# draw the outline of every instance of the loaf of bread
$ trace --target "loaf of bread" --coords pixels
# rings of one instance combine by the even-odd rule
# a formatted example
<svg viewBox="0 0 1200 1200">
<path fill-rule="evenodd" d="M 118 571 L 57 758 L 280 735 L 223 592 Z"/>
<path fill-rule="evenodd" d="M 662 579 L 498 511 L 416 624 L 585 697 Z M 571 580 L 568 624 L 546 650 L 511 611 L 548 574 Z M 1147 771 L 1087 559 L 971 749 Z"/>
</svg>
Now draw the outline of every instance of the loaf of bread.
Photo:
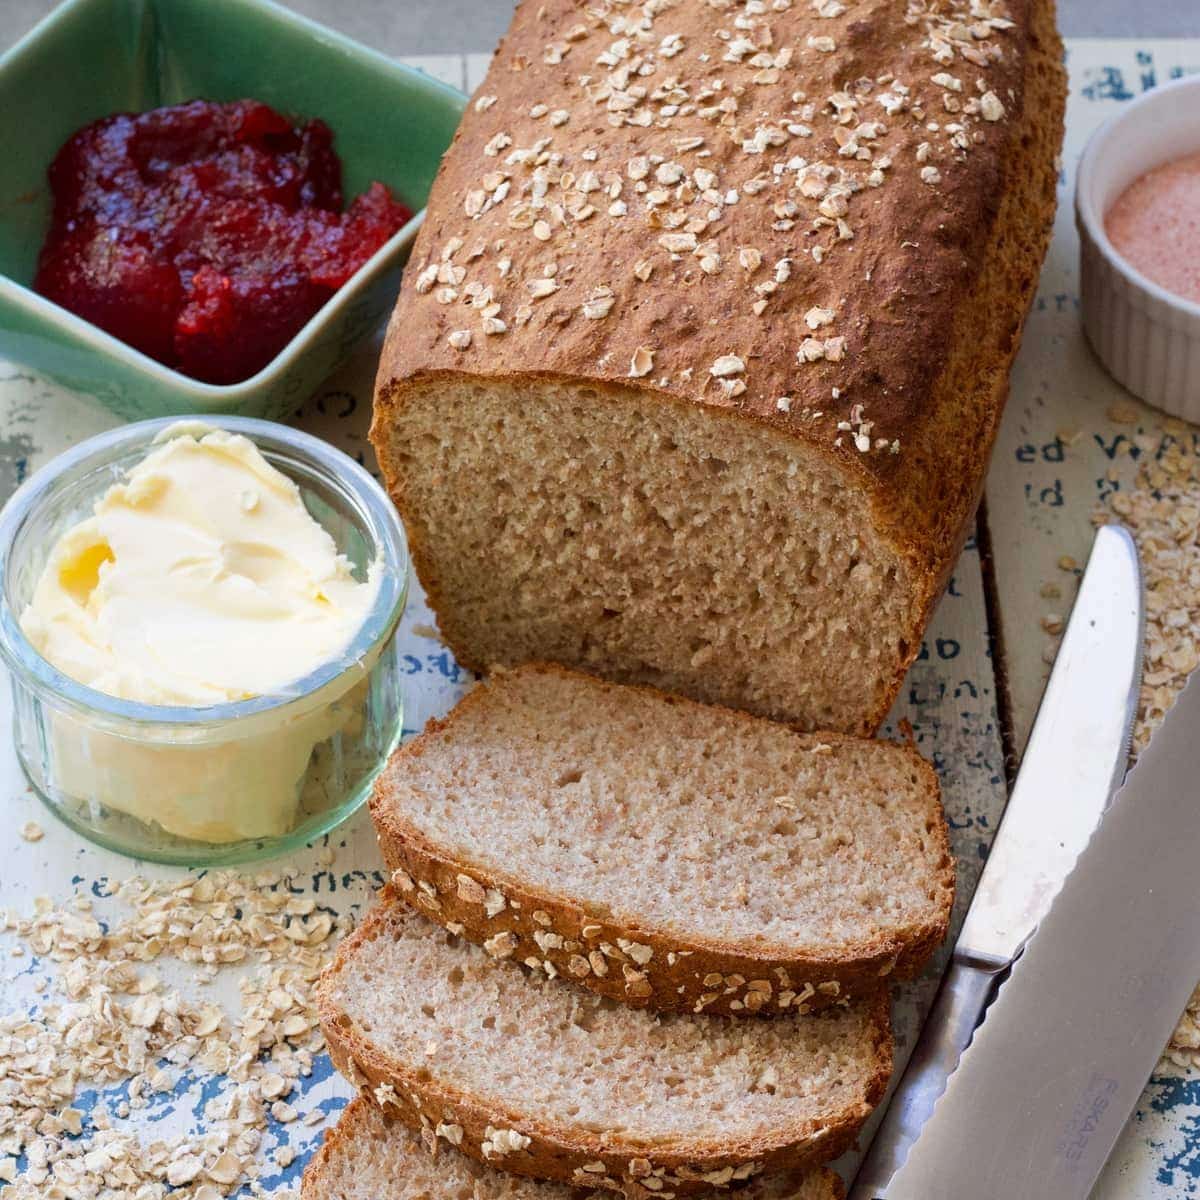
<svg viewBox="0 0 1200 1200">
<path fill-rule="evenodd" d="M 831 734 L 806 734 L 751 716 L 542 664 L 497 673 L 395 755 L 376 785 L 371 807 L 383 854 L 406 898 L 429 917 L 502 956 L 634 1005 L 674 1011 L 766 1015 L 810 1011 L 876 990 L 882 979 L 913 977 L 944 938 L 954 894 L 954 869 L 934 771 L 909 747 Z"/>
<path fill-rule="evenodd" d="M 574 1185 L 621 1190 L 641 1200 L 663 1193 L 687 1196 L 830 1160 L 845 1150 L 883 1093 L 893 1060 L 887 1000 L 881 989 L 874 998 L 813 1016 L 737 1021 L 704 1015 L 657 1015 L 629 1007 L 491 957 L 478 947 L 455 938 L 388 895 L 345 943 L 317 988 L 321 1022 L 336 1067 L 384 1112 L 479 1160 L 512 1173 Z"/>
<path fill-rule="evenodd" d="M 474 668 L 544 659 L 817 728 L 872 732 L 887 712 L 959 551 L 976 505 L 1053 215 L 1065 85 L 1052 0 L 680 0 L 671 4 L 524 0 L 444 161 L 390 327 L 379 370 L 372 438 L 442 630 L 461 662 Z"/>
<path fill-rule="evenodd" d="M 351 1102 L 304 1172 L 300 1200 L 611 1200 L 612 1191 L 542 1182 L 512 1175 L 477 1162 L 451 1149 L 429 1129 L 420 1138 L 399 1122 L 388 1119 L 378 1107 L 360 1098 Z M 842 1200 L 845 1192 L 833 1171 L 820 1169 L 804 1173 L 786 1173 L 755 1181 L 739 1193 L 740 1200 Z"/>
</svg>

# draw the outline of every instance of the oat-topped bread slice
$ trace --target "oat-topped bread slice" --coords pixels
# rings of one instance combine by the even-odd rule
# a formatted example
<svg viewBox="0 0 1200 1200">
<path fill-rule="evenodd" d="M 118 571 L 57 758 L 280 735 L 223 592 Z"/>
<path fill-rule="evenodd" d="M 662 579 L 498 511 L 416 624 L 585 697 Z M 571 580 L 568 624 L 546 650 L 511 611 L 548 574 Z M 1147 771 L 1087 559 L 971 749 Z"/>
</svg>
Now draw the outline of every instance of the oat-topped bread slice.
<svg viewBox="0 0 1200 1200">
<path fill-rule="evenodd" d="M 652 1015 L 504 962 L 434 926 L 385 892 L 384 901 L 345 942 L 318 987 L 321 1022 L 336 1066 L 387 1112 L 476 1158 L 514 1173 L 577 1185 L 624 1186 L 629 1195 L 691 1194 L 834 1158 L 847 1148 L 884 1090 L 892 1062 L 886 995 L 809 1017 L 792 1016 L 773 1021 L 732 1021 L 718 1016 Z"/>
<path fill-rule="evenodd" d="M 1065 87 L 1052 0 L 674 0 L 524 0 L 442 165 L 380 361 L 372 438 L 442 630 L 461 662 L 476 668 L 546 659 L 815 727 L 872 733 L 887 712 L 961 546 L 977 501 L 1052 222 Z"/>
<path fill-rule="evenodd" d="M 370 806 L 396 887 L 427 915 L 489 950 L 628 1002 L 664 1010 L 773 1015 L 795 1008 L 802 1012 L 875 989 L 883 977 L 915 975 L 945 934 L 954 893 L 954 868 L 934 770 L 910 747 L 831 734 L 804 734 L 759 718 L 548 666 L 534 665 L 496 674 L 396 754 L 377 784 Z"/>
<path fill-rule="evenodd" d="M 612 1191 L 540 1181 L 513 1175 L 477 1162 L 440 1144 L 432 1128 L 423 1134 L 426 1146 L 403 1124 L 385 1117 L 378 1107 L 360 1098 L 350 1104 L 303 1174 L 301 1200 L 611 1200 Z M 839 1178 L 830 1170 L 818 1169 L 808 1172 L 789 1172 L 754 1181 L 737 1194 L 743 1200 L 842 1200 L 844 1192 Z"/>
</svg>

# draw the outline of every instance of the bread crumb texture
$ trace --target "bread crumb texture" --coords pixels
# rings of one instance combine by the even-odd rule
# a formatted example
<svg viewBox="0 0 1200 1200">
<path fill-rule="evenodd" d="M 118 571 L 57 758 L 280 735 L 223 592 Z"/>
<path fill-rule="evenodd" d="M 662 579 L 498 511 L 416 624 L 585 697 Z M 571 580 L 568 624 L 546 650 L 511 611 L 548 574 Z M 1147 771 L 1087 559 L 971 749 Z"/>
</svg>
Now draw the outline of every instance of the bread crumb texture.
<svg viewBox="0 0 1200 1200">
<path fill-rule="evenodd" d="M 546 666 L 529 666 L 496 674 L 395 757 L 377 785 L 371 808 L 398 888 L 422 911 L 489 950 L 621 998 L 691 1011 L 771 1013 L 812 1008 L 876 989 L 882 976 L 913 974 L 943 937 L 953 897 L 954 871 L 934 773 L 909 747 L 830 734 L 803 734 L 757 718 Z"/>
<path fill-rule="evenodd" d="M 650 1014 L 505 963 L 435 927 L 394 897 L 371 913 L 344 946 L 319 987 L 322 1022 L 337 1066 L 385 1111 L 477 1158 L 518 1174 L 574 1183 L 637 1185 L 630 1194 L 691 1194 L 747 1181 L 769 1171 L 825 1161 L 846 1147 L 881 1096 L 892 1064 L 886 996 L 817 1016 L 734 1022 L 719 1017 Z"/>
<path fill-rule="evenodd" d="M 530 0 L 522 5 L 442 167 L 389 332 L 380 370 L 373 441 L 412 538 L 413 556 L 450 645 L 469 667 L 545 658 L 815 727 L 870 733 L 885 715 L 955 558 L 978 497 L 1008 378 L 1052 221 L 1064 86 L 1050 0 L 684 0 L 680 3 Z"/>
<path fill-rule="evenodd" d="M 613 1191 L 570 1186 L 514 1176 L 444 1148 L 432 1155 L 419 1137 L 401 1123 L 387 1119 L 379 1108 L 361 1099 L 352 1102 L 304 1175 L 302 1200 L 605 1200 Z M 738 1194 L 746 1200 L 840 1200 L 845 1192 L 831 1171 L 817 1170 L 805 1174 L 787 1173 L 750 1184 Z"/>
</svg>

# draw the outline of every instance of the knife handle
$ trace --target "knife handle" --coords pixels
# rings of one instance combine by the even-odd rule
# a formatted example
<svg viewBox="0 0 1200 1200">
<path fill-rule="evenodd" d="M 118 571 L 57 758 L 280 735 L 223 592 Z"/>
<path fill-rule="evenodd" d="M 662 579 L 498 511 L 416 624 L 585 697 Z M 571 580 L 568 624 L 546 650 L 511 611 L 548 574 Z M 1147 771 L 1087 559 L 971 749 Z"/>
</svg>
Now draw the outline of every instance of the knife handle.
<svg viewBox="0 0 1200 1200">
<path fill-rule="evenodd" d="M 983 966 L 953 957 L 905 1069 L 854 1181 L 848 1200 L 886 1200 L 888 1184 L 903 1164 L 972 1037 L 991 998 L 994 986 L 1003 967 Z"/>
</svg>

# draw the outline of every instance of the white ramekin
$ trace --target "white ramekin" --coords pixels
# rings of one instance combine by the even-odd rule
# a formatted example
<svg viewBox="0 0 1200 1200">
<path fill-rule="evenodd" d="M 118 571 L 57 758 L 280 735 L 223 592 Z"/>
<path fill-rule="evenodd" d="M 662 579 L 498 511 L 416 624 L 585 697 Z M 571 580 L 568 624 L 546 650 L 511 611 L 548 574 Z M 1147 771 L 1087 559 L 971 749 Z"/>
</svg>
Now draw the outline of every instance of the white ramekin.
<svg viewBox="0 0 1200 1200">
<path fill-rule="evenodd" d="M 1127 187 L 1148 170 L 1179 157 L 1200 152 L 1200 77 L 1189 77 L 1158 87 L 1122 108 L 1091 136 L 1080 162 L 1076 188 L 1076 218 L 1080 241 L 1081 299 L 1084 330 L 1098 357 L 1116 380 L 1147 403 L 1189 421 L 1200 422 L 1200 305 L 1172 294 L 1137 271 L 1119 255 L 1105 234 L 1105 214 Z"/>
</svg>

